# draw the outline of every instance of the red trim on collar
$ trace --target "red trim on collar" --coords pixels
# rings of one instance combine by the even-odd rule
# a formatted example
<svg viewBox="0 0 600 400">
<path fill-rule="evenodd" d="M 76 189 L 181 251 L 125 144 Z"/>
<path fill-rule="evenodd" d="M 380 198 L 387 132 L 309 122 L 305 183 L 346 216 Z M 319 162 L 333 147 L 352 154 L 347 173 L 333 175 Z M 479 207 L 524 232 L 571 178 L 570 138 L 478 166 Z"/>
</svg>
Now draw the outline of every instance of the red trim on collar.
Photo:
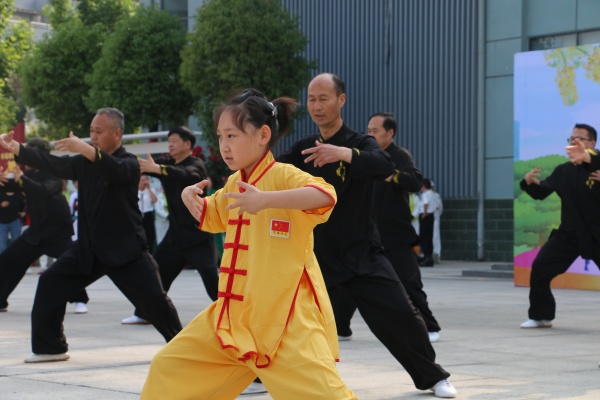
<svg viewBox="0 0 600 400">
<path fill-rule="evenodd" d="M 249 182 L 249 178 L 253 175 L 252 174 L 258 167 L 268 154 L 270 154 L 270 150 L 267 150 L 256 163 L 250 172 L 247 177 L 244 176 L 245 174 L 243 169 L 240 170 L 242 177 L 242 181 L 247 182 Z"/>
</svg>

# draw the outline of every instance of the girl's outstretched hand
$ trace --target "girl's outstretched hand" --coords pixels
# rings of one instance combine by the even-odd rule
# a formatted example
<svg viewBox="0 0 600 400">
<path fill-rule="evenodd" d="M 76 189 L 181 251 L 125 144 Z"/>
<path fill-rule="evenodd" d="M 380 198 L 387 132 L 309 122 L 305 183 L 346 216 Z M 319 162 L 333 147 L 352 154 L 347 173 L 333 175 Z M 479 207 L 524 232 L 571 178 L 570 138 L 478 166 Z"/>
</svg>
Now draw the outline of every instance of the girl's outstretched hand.
<svg viewBox="0 0 600 400">
<path fill-rule="evenodd" d="M 198 183 L 187 187 L 182 191 L 181 197 L 183 202 L 192 216 L 199 222 L 202 215 L 204 202 L 200 195 L 204 193 L 204 188 L 209 184 L 209 180 L 206 179 Z"/>
</svg>

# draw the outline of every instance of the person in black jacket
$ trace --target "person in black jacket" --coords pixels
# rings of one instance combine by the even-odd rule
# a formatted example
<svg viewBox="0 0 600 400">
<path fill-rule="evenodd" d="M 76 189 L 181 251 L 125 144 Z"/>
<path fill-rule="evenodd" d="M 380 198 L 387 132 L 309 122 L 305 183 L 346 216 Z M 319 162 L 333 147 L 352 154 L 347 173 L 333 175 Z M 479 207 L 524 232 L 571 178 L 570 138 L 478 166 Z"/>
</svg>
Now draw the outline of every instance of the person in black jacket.
<svg viewBox="0 0 600 400">
<path fill-rule="evenodd" d="M 551 328 L 556 310 L 556 304 L 549 285 L 555 277 L 565 272 L 579 256 L 587 260 L 593 260 L 596 265 L 600 267 L 600 183 L 596 178 L 600 165 L 600 157 L 595 149 L 597 138 L 597 130 L 588 124 L 576 124 L 568 140 L 567 154 L 572 160 L 556 167 L 548 178 L 540 181 L 540 166 L 526 173 L 520 184 L 521 189 L 534 199 L 542 200 L 555 192 L 561 198 L 561 221 L 557 230 L 553 230 L 548 240 L 542 247 L 533 262 L 530 279 L 530 284 L 528 320 L 521 324 L 520 328 Z"/>
<path fill-rule="evenodd" d="M 9 296 L 24 276 L 32 262 L 45 254 L 57 258 L 71 246 L 72 242 L 71 238 L 73 231 L 69 206 L 62 192 L 62 180 L 46 172 L 29 167 L 24 173 L 18 166 L 14 172 L 14 179 L 5 181 L 2 185 L 16 192 L 25 192 L 31 221 L 30 227 L 0 254 L 0 311 L 7 311 Z M 30 149 L 36 149 L 46 155 L 50 152 L 50 144 L 41 138 L 32 138 L 27 145 Z M 79 301 L 88 300 L 85 290 L 78 294 Z"/>
<path fill-rule="evenodd" d="M 397 124 L 391 113 L 376 113 L 369 118 L 368 129 L 368 134 L 374 137 L 380 146 L 392 159 L 396 168 L 396 172 L 384 181 L 374 181 L 374 203 L 375 217 L 380 236 L 384 254 L 391 263 L 414 306 L 421 312 L 429 334 L 429 338 L 432 343 L 439 341 L 441 328 L 429 307 L 426 294 L 424 290 L 418 262 L 412 246 L 418 243 L 419 239 L 411 222 L 412 218 L 409 201 L 409 193 L 418 191 L 421 187 L 423 178 L 421 172 L 415 165 L 412 155 L 404 148 L 395 144 L 394 140 Z M 337 291 L 335 295 L 339 306 L 336 316 L 336 324 L 340 340 L 349 340 L 351 336 L 350 321 L 356 309 L 356 305 L 353 300 L 342 291 Z"/>
<path fill-rule="evenodd" d="M 345 125 L 341 117 L 341 110 L 346 100 L 345 85 L 342 79 L 334 74 L 326 73 L 318 75 L 309 82 L 307 93 L 307 107 L 312 119 L 318 126 L 320 134 L 310 135 L 296 142 L 289 151 L 279 156 L 278 161 L 289 163 L 333 185 L 337 193 L 338 201 L 328 221 L 314 228 L 314 249 L 327 286 L 335 313 L 337 309 L 335 291 L 341 290 L 351 295 L 369 328 L 409 373 L 416 387 L 423 390 L 432 389 L 437 397 L 454 397 L 457 391 L 446 379 L 451 375 L 435 362 L 435 352 L 428 338 L 426 326 L 419 311 L 415 309 L 389 261 L 383 256 L 378 232 L 373 216 L 373 190 L 374 180 L 383 180 L 395 174 L 395 167 L 389 156 L 379 146 L 373 137 L 353 131 Z"/>
<path fill-rule="evenodd" d="M 137 188 L 140 175 L 139 164 L 136 157 L 125 150 L 121 143 L 124 121 L 123 113 L 113 108 L 100 108 L 92 121 L 90 128 L 91 146 L 71 133 L 68 138 L 57 141 L 54 146 L 58 150 L 79 153 L 73 157 L 57 157 L 21 145 L 13 139 L 14 132 L 0 135 L 0 145 L 15 154 L 17 162 L 31 166 L 65 179 L 79 180 L 78 241 L 59 257 L 52 267 L 40 276 L 32 312 L 32 354 L 25 362 L 63 361 L 69 359 L 67 342 L 63 332 L 64 303 L 79 291 L 106 274 L 133 304 L 143 312 L 168 342 L 182 329 L 177 312 L 162 287 L 156 263 L 149 253 L 137 203 Z"/>
<path fill-rule="evenodd" d="M 420 310 L 428 330 L 431 343 L 439 341 L 440 326 L 429 307 L 426 294 L 424 290 L 417 258 L 413 248 L 418 241 L 418 237 L 412 224 L 412 217 L 410 206 L 409 193 L 418 191 L 421 187 L 423 179 L 421 172 L 416 166 L 410 152 L 406 149 L 393 142 L 397 127 L 396 119 L 389 113 L 375 113 L 369 118 L 368 129 L 368 134 L 374 137 L 380 146 L 392 159 L 396 168 L 395 174 L 384 181 L 376 181 L 374 186 L 375 212 L 376 221 L 380 233 L 385 256 L 389 259 L 408 294 L 413 304 Z"/>
<path fill-rule="evenodd" d="M 169 212 L 169 227 L 164 238 L 158 246 L 153 255 L 159 266 L 159 271 L 164 289 L 167 293 L 172 283 L 184 267 L 188 263 L 196 269 L 202 278 L 208 295 L 214 302 L 217 298 L 219 276 L 213 235 L 198 229 L 198 223 L 188 211 L 181 198 L 181 194 L 184 188 L 206 179 L 208 175 L 202 160 L 191 155 L 195 142 L 195 136 L 189 128 L 181 126 L 170 130 L 168 134 L 169 156 L 159 158 L 155 160 L 148 154 L 146 159 L 139 159 L 140 168 L 141 172 L 160 179 L 167 201 Z M 137 309 L 133 316 L 123 319 L 121 324 L 146 324 L 146 317 Z"/>
</svg>

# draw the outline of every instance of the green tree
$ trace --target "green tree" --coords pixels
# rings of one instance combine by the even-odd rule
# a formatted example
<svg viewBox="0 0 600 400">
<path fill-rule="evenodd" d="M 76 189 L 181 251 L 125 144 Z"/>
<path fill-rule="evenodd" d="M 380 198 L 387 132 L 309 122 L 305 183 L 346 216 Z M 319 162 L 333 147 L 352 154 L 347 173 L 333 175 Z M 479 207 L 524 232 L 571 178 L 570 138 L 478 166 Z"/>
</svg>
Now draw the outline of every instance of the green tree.
<svg viewBox="0 0 600 400">
<path fill-rule="evenodd" d="M 18 115 L 20 108 L 20 82 L 16 74 L 18 64 L 31 48 L 32 38 L 32 31 L 24 21 L 10 25 L 9 20 L 14 11 L 14 0 L 0 0 L 0 132 L 4 132 L 14 127 L 15 123 L 22 119 L 22 115 Z"/>
<path fill-rule="evenodd" d="M 181 70 L 182 81 L 195 98 L 195 114 L 198 118 L 200 127 L 205 132 L 213 132 L 212 114 L 214 107 L 223 101 L 234 90 L 252 86 L 271 98 L 284 96 L 298 97 L 299 92 L 307 83 L 315 63 L 307 61 L 303 55 L 308 40 L 299 29 L 297 16 L 292 17 L 280 4 L 279 0 L 207 0 L 197 12 L 195 30 L 189 37 L 189 45 L 184 49 Z M 213 143 L 217 142 L 213 134 L 205 137 Z"/>
<path fill-rule="evenodd" d="M 93 73 L 88 76 L 87 82 L 91 88 L 86 103 L 89 109 L 95 109 L 109 104 L 120 109 L 126 116 L 126 130 L 131 131 L 138 126 L 147 126 L 151 130 L 157 130 L 161 124 L 169 127 L 183 124 L 192 112 L 192 97 L 182 85 L 179 76 L 179 70 L 181 63 L 181 51 L 186 43 L 186 32 L 179 19 L 166 12 L 151 8 L 140 8 L 134 16 L 120 20 L 111 36 L 105 42 L 100 59 L 94 64 Z"/>
<path fill-rule="evenodd" d="M 49 20 L 55 22 L 52 33 L 39 42 L 29 57 L 22 63 L 19 72 L 22 80 L 24 100 L 27 106 L 34 109 L 37 117 L 46 123 L 48 138 L 52 139 L 63 138 L 71 129 L 77 136 L 86 136 L 95 111 L 87 108 L 84 101 L 90 89 L 84 77 L 92 71 L 94 64 L 100 56 L 103 43 L 112 31 L 115 18 L 98 18 L 99 10 L 111 16 L 115 14 L 128 15 L 129 9 L 130 1 L 99 0 L 95 1 L 83 0 L 78 2 L 75 9 L 70 8 L 69 1 L 61 0 L 52 0 L 45 10 L 48 14 Z"/>
<path fill-rule="evenodd" d="M 539 181 L 544 180 L 551 174 L 555 167 L 567 161 L 567 157 L 560 155 L 548 155 L 529 160 L 515 162 L 514 171 L 514 186 L 515 190 L 514 213 L 515 235 L 515 246 L 523 246 L 528 249 L 539 248 L 544 244 L 551 230 L 559 225 L 560 221 L 561 203 L 560 198 L 554 193 L 541 201 L 535 200 L 520 189 L 520 182 L 524 177 L 525 174 L 538 166 L 541 167 Z"/>
</svg>

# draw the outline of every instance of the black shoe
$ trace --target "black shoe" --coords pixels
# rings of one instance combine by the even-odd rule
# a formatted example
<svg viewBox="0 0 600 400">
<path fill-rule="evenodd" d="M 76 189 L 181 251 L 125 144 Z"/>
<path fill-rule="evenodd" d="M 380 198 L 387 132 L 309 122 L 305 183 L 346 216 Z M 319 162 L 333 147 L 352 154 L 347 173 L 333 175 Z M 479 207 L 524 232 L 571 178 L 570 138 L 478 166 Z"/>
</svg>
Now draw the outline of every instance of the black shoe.
<svg viewBox="0 0 600 400">
<path fill-rule="evenodd" d="M 422 267 L 432 267 L 434 266 L 434 262 L 433 258 L 426 258 L 418 264 Z"/>
</svg>

